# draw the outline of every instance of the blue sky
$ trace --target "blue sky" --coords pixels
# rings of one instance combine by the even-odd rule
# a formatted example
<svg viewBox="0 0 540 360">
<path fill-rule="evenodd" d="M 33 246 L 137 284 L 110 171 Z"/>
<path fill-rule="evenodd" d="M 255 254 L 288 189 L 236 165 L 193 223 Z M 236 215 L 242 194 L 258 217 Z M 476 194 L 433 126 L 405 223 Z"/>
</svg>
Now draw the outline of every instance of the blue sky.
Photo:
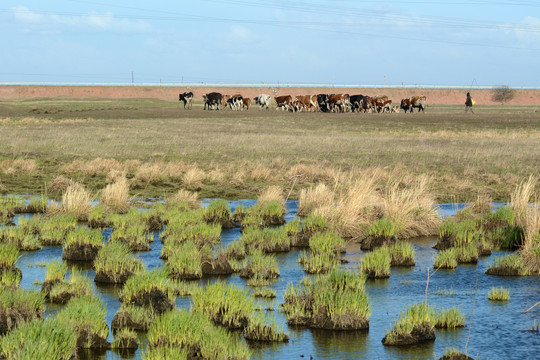
<svg viewBox="0 0 540 360">
<path fill-rule="evenodd" d="M 132 83 L 132 73 L 135 83 L 194 83 L 259 84 L 278 83 L 282 84 L 405 85 L 431 85 L 468 86 L 474 83 L 484 87 L 505 84 L 515 87 L 540 87 L 540 1 L 356 1 L 348 0 L 316 1 L 204 0 L 178 1 L 91 1 L 73 0 L 21 1 L 3 0 L 0 4 L 0 41 L 2 45 L 0 60 L 0 82 Z"/>
</svg>

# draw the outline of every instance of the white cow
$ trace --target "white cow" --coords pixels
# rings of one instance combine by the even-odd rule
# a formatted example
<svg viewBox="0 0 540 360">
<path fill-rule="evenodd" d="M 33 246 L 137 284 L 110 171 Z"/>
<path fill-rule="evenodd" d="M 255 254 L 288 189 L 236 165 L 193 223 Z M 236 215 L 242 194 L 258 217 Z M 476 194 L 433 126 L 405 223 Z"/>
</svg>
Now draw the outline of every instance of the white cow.
<svg viewBox="0 0 540 360">
<path fill-rule="evenodd" d="M 260 106 L 260 110 L 262 110 L 265 106 L 268 111 L 269 105 L 271 105 L 271 96 L 270 96 L 266 94 L 262 94 L 255 98 L 254 99 L 255 103 Z"/>
</svg>

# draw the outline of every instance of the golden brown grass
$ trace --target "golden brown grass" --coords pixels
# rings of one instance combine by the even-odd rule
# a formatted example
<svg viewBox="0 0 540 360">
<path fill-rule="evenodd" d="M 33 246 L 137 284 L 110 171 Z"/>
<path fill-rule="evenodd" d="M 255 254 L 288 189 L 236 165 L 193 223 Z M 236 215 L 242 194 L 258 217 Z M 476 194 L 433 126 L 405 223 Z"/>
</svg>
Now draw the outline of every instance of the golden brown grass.
<svg viewBox="0 0 540 360">
<path fill-rule="evenodd" d="M 197 189 L 203 186 L 203 181 L 204 181 L 206 176 L 205 172 L 197 167 L 198 166 L 193 166 L 188 169 L 183 176 L 183 184 L 186 188 L 193 189 Z"/>
<path fill-rule="evenodd" d="M 200 208 L 201 206 L 200 200 L 198 198 L 198 194 L 195 192 L 191 192 L 187 190 L 182 189 L 178 191 L 173 195 L 167 198 L 166 197 L 166 202 L 170 203 L 173 202 L 179 202 L 183 203 L 183 202 L 187 203 L 190 207 L 190 208 L 195 209 Z"/>
<path fill-rule="evenodd" d="M 530 202 L 533 198 L 537 181 L 537 177 L 530 175 L 528 179 L 521 182 L 515 189 L 511 194 L 511 207 L 513 208 L 515 215 L 515 221 L 517 225 L 525 227 L 527 223 L 530 212 Z"/>
<path fill-rule="evenodd" d="M 90 195 L 83 185 L 78 183 L 74 183 L 68 187 L 62 196 L 62 201 L 61 206 L 62 212 L 71 214 L 75 216 L 82 221 L 86 221 L 91 210 L 91 199 Z"/>
<path fill-rule="evenodd" d="M 419 236 L 427 236 L 437 234 L 440 223 L 440 220 L 435 209 L 435 200 L 433 195 L 429 190 L 429 185 L 430 179 L 426 176 L 420 176 L 410 185 L 404 185 L 402 181 L 398 179 L 390 182 L 384 192 L 383 198 L 384 208 L 384 216 L 392 220 L 400 230 L 398 232 L 398 237 L 409 238 Z"/>
<path fill-rule="evenodd" d="M 283 205 L 281 206 L 285 206 L 285 199 L 284 197 L 282 188 L 278 186 L 270 186 L 261 193 L 257 199 L 259 203 L 267 203 L 273 201 L 277 201 Z"/>
<path fill-rule="evenodd" d="M 101 199 L 101 203 L 107 208 L 113 212 L 117 213 L 122 214 L 126 213 L 129 209 L 128 201 L 129 193 L 129 187 L 128 180 L 124 177 L 120 177 L 112 184 L 107 185 L 102 191 Z"/>
<path fill-rule="evenodd" d="M 0 170 L 7 175 L 26 174 L 34 174 L 37 170 L 36 160 L 30 159 L 19 158 L 14 160 L 5 160 L 0 163 Z"/>
<path fill-rule="evenodd" d="M 307 189 L 302 189 L 299 196 L 298 215 L 301 216 L 306 216 L 313 211 L 318 208 L 329 207 L 333 206 L 335 199 L 335 192 L 323 183 L 320 183 L 315 186 Z"/>
</svg>

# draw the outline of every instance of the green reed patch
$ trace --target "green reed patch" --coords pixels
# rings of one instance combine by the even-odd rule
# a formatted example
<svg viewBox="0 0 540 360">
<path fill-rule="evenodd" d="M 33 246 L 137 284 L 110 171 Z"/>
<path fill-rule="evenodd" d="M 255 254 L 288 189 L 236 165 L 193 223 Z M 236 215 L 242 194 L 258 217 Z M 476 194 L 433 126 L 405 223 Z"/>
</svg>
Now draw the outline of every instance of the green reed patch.
<svg viewBox="0 0 540 360">
<path fill-rule="evenodd" d="M 405 311 L 400 312 L 398 319 L 394 323 L 392 329 L 386 332 L 383 342 L 384 345 L 410 345 L 425 341 L 434 340 L 435 338 L 434 328 L 437 321 L 437 313 L 425 302 L 409 305 Z"/>
<path fill-rule="evenodd" d="M 79 335 L 78 342 L 78 346 L 84 348 L 108 348 L 109 345 L 107 341 L 109 330 L 105 319 L 106 313 L 106 309 L 101 300 L 93 297 L 79 297 L 71 300 L 59 313 L 56 318 L 59 323 L 63 323 L 68 325 L 75 329 Z"/>
<path fill-rule="evenodd" d="M 34 251 L 42 248 L 38 235 L 35 232 L 33 228 L 16 226 L 17 227 L 8 226 L 6 227 L 0 227 L 0 243 L 13 245 L 17 247 L 20 251 Z"/>
<path fill-rule="evenodd" d="M 0 272 L 0 289 L 15 289 L 19 287 L 20 282 L 22 278 L 22 273 L 17 271 L 13 271 L 5 270 Z"/>
<path fill-rule="evenodd" d="M 166 313 L 159 317 L 154 324 L 152 324 L 148 332 L 149 350 L 157 348 L 177 347 L 183 349 L 188 353 L 188 357 L 198 354 L 204 359 L 249 359 L 251 354 L 247 346 L 236 337 L 231 334 L 226 330 L 215 326 L 206 315 L 199 312 L 189 312 L 184 309 Z"/>
<path fill-rule="evenodd" d="M 66 264 L 60 259 L 58 259 L 49 262 L 46 267 L 45 278 L 45 282 L 57 282 L 64 281 L 68 268 Z"/>
<path fill-rule="evenodd" d="M 113 229 L 111 233 L 110 240 L 112 242 L 122 242 L 128 245 L 132 251 L 147 251 L 151 250 L 151 249 L 148 243 L 153 241 L 153 237 L 148 231 L 145 224 L 133 224 Z"/>
<path fill-rule="evenodd" d="M 387 247 L 381 247 L 377 248 L 371 252 L 367 252 L 364 256 L 360 265 L 360 271 L 364 274 L 369 278 L 387 278 L 390 276 L 390 272 L 391 258 L 390 253 Z"/>
<path fill-rule="evenodd" d="M 451 248 L 439 251 L 439 252 L 435 257 L 433 261 L 433 267 L 436 269 L 454 269 L 458 266 L 457 256 L 457 252 L 456 248 Z"/>
<path fill-rule="evenodd" d="M 506 289 L 501 286 L 502 287 L 492 287 L 488 294 L 488 299 L 492 301 L 495 301 L 506 302 L 510 300 L 510 295 L 509 290 Z"/>
<path fill-rule="evenodd" d="M 170 244 L 174 245 L 169 251 L 167 264 L 170 276 L 174 279 L 198 279 L 202 277 L 202 256 L 201 252 L 191 240 L 181 244 L 173 244 L 170 240 L 166 245 Z M 166 250 L 164 245 L 164 251 Z"/>
<path fill-rule="evenodd" d="M 160 347 L 148 348 L 142 353 L 142 360 L 160 360 L 167 359 L 184 360 L 188 360 L 188 351 L 185 349 L 178 346 L 158 346 Z"/>
<path fill-rule="evenodd" d="M 129 277 L 143 268 L 141 261 L 139 259 L 132 256 L 130 249 L 126 244 L 116 241 L 110 241 L 100 249 L 94 262 L 94 268 L 96 273 L 95 278 L 95 282 L 116 283 L 125 283 Z"/>
<path fill-rule="evenodd" d="M 496 258 L 492 266 L 485 273 L 491 275 L 508 276 L 512 276 L 529 275 L 529 273 L 525 267 L 522 258 L 517 253 L 514 253 L 501 257 Z"/>
<path fill-rule="evenodd" d="M 53 284 L 48 295 L 50 302 L 55 303 L 65 304 L 73 298 L 86 297 L 93 296 L 92 285 L 86 276 L 82 275 L 80 271 L 73 269 L 68 281 L 58 282 Z"/>
<path fill-rule="evenodd" d="M 151 307 L 128 305 L 122 304 L 120 308 L 113 318 L 111 325 L 112 331 L 116 332 L 120 330 L 125 329 L 136 331 L 146 332 L 150 325 L 154 323 L 157 316 L 156 312 Z"/>
<path fill-rule="evenodd" d="M 269 318 L 263 314 L 257 312 L 250 320 L 249 324 L 243 329 L 243 335 L 246 339 L 251 341 L 272 342 L 287 342 L 289 339 L 289 335 L 283 331 L 283 328 L 278 326 L 275 318 Z"/>
<path fill-rule="evenodd" d="M 269 299 L 276 298 L 276 291 L 273 289 L 266 287 L 262 287 L 257 289 L 253 292 L 253 296 L 256 297 L 265 298 Z"/>
<path fill-rule="evenodd" d="M 333 253 L 337 254 L 345 252 L 345 240 L 340 236 L 336 233 L 332 231 L 321 233 L 317 233 L 309 239 L 309 246 L 310 250 L 313 254 L 328 253 Z"/>
<path fill-rule="evenodd" d="M 388 247 L 389 252 L 391 257 L 391 266 L 414 266 L 415 262 L 414 258 L 415 252 L 413 247 L 410 243 L 402 241 L 398 241 Z"/>
<path fill-rule="evenodd" d="M 477 263 L 478 261 L 478 247 L 474 244 L 470 243 L 456 248 L 456 258 L 459 264 L 460 263 Z"/>
<path fill-rule="evenodd" d="M 68 324 L 63 323 L 55 319 L 50 318 L 44 321 L 42 320 L 35 320 L 31 322 L 22 324 L 4 336 L 0 338 L 0 356 L 9 359 L 48 359 L 67 360 L 71 359 L 76 355 L 77 337 L 76 331 Z"/>
<path fill-rule="evenodd" d="M 115 333 L 115 338 L 111 346 L 112 349 L 120 350 L 125 349 L 130 349 L 134 350 L 138 349 L 137 334 L 135 331 L 125 328 Z"/>
<path fill-rule="evenodd" d="M 243 234 L 240 240 L 243 242 L 248 249 L 259 249 L 266 253 L 275 252 L 285 252 L 290 250 L 290 240 L 284 227 L 274 228 L 262 228 L 250 226 L 244 229 Z"/>
<path fill-rule="evenodd" d="M 442 310 L 440 313 L 436 314 L 436 318 L 435 327 L 438 328 L 455 328 L 464 327 L 466 323 L 465 317 L 462 313 L 459 308 L 455 307 L 450 307 L 452 308 L 446 310 Z"/>
<path fill-rule="evenodd" d="M 271 279 L 279 277 L 280 273 L 278 263 L 274 255 L 265 255 L 262 251 L 257 249 L 251 251 L 248 257 L 244 262 L 243 267 L 240 273 L 240 276 L 246 278 L 251 278 L 257 275 L 265 279 Z"/>
<path fill-rule="evenodd" d="M 386 217 L 382 217 L 371 224 L 367 233 L 371 236 L 378 237 L 382 237 L 388 239 L 398 234 L 401 229 L 399 225 L 392 220 Z"/>
<path fill-rule="evenodd" d="M 157 268 L 150 271 L 146 270 L 137 273 L 128 279 L 124 285 L 120 294 L 120 301 L 126 305 L 145 306 L 149 307 L 152 306 L 157 313 L 162 313 L 174 308 L 174 304 L 175 296 L 168 279 L 168 272 L 166 268 Z"/>
<path fill-rule="evenodd" d="M 204 220 L 208 223 L 218 223 L 225 227 L 233 227 L 232 220 L 232 214 L 229 208 L 226 200 L 222 199 L 218 199 L 209 204 L 204 214 Z"/>
<path fill-rule="evenodd" d="M 253 312 L 255 301 L 247 289 L 237 287 L 231 284 L 228 285 L 224 282 L 218 281 L 213 284 L 209 284 L 203 289 L 201 289 L 192 295 L 193 303 L 193 311 L 205 313 L 216 323 L 231 329 L 240 329 L 245 327 L 253 316 Z"/>
<path fill-rule="evenodd" d="M 13 245 L 0 243 L 0 269 L 5 268 L 9 268 L 14 267 L 16 263 L 19 258 L 19 251 L 17 247 Z"/>
<path fill-rule="evenodd" d="M 17 288 L 18 289 L 3 289 L 0 293 L 0 309 L 10 311 L 15 311 L 20 314 L 22 314 L 24 318 L 30 317 L 31 319 L 34 314 L 41 314 L 37 317 L 43 317 L 43 313 L 45 309 L 44 302 L 44 295 L 38 291 L 21 289 Z"/>
</svg>

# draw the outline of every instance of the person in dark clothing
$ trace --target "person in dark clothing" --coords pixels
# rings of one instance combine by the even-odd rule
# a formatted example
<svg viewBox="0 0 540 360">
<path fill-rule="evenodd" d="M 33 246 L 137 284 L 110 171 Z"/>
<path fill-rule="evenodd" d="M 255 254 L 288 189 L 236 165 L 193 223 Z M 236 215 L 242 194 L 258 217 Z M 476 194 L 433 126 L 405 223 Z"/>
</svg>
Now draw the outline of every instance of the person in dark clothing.
<svg viewBox="0 0 540 360">
<path fill-rule="evenodd" d="M 466 105 L 465 112 L 468 112 L 470 110 L 474 115 L 473 106 L 473 101 L 471 97 L 469 91 L 467 94 L 465 105 Z"/>
</svg>

